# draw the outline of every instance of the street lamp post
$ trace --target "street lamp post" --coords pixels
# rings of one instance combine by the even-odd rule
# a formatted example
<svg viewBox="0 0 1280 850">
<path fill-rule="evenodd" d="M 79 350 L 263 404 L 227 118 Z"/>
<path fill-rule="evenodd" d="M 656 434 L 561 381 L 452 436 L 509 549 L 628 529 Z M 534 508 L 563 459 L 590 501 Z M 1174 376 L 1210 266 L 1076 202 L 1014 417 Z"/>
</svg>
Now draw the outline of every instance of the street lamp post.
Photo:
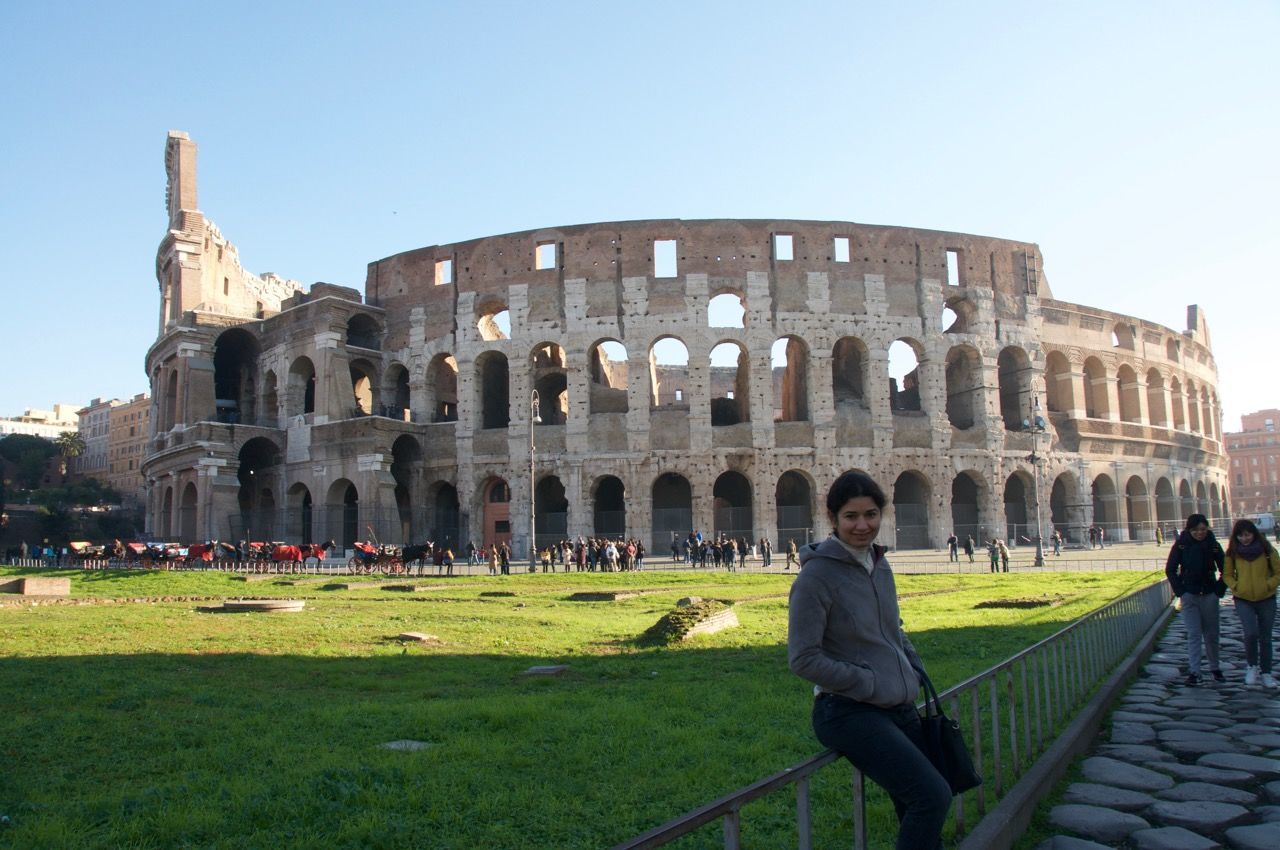
<svg viewBox="0 0 1280 850">
<path fill-rule="evenodd" d="M 1033 467 L 1036 528 L 1035 537 L 1035 555 L 1034 566 L 1044 567 L 1043 530 L 1041 512 L 1041 487 L 1039 465 L 1042 458 L 1037 452 L 1039 436 L 1046 432 L 1046 423 L 1041 415 L 1038 395 L 1033 394 L 1032 413 L 1030 419 L 1024 421 L 1024 429 L 1032 434 L 1032 452 L 1027 458 Z"/>
<path fill-rule="evenodd" d="M 540 415 L 540 398 L 536 389 L 531 392 L 530 405 L 529 448 L 530 482 L 529 573 L 535 572 L 536 566 L 536 538 L 535 533 L 536 511 L 535 447 L 534 427 L 542 422 Z"/>
</svg>

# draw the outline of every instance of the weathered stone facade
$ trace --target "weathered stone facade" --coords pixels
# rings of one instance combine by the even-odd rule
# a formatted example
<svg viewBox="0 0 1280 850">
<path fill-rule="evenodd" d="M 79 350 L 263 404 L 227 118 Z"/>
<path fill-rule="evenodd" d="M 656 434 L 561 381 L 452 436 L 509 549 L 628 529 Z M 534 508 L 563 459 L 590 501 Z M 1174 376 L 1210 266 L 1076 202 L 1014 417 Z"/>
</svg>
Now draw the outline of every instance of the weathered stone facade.
<svg viewBox="0 0 1280 850">
<path fill-rule="evenodd" d="M 532 448 L 534 452 L 538 541 L 593 532 L 627 533 L 664 552 L 673 533 L 724 531 L 754 540 L 825 535 L 824 491 L 836 474 L 857 467 L 878 478 L 893 502 L 882 538 L 901 547 L 937 546 L 949 534 L 1031 536 L 1038 503 L 1043 520 L 1077 541 L 1094 522 L 1107 527 L 1109 540 L 1139 537 L 1194 510 L 1224 517 L 1228 491 L 1214 365 L 1204 318 L 1191 306 L 1186 332 L 1052 298 L 1035 244 L 961 234 L 847 223 L 781 220 L 631 221 L 543 229 L 409 251 L 370 264 L 364 292 L 323 283 L 276 300 L 257 286 L 252 307 L 219 284 L 229 250 L 195 208 L 194 145 L 171 133 L 168 154 L 171 229 L 158 258 L 163 330 L 146 358 L 152 381 L 154 435 L 146 462 L 150 530 L 159 537 L 333 539 L 490 541 L 510 537 L 516 553 L 528 551 Z M 891 382 L 890 348 L 899 341 L 916 366 Z"/>
</svg>

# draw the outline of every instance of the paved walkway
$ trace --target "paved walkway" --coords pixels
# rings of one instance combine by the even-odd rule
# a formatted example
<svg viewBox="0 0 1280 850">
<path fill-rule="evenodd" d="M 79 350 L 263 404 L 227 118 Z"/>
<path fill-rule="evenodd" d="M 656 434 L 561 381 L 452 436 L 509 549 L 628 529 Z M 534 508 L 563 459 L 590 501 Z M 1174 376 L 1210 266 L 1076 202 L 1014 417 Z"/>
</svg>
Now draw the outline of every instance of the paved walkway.
<svg viewBox="0 0 1280 850">
<path fill-rule="evenodd" d="M 1050 822 L 1063 833 L 1043 841 L 1036 850 L 1095 850 L 1099 848 L 1132 848 L 1136 850 L 1203 850 L 1218 847 L 1252 850 L 1280 850 L 1280 690 L 1244 686 L 1244 653 L 1234 607 L 1228 598 L 1221 606 L 1221 654 L 1226 683 L 1215 683 L 1204 668 L 1206 681 L 1197 687 L 1186 687 L 1186 640 L 1181 618 L 1176 615 L 1134 684 L 1118 701 L 1111 716 L 1110 735 L 1080 761 L 1083 780 L 1069 785 L 1061 803 L 1050 811 Z"/>
</svg>

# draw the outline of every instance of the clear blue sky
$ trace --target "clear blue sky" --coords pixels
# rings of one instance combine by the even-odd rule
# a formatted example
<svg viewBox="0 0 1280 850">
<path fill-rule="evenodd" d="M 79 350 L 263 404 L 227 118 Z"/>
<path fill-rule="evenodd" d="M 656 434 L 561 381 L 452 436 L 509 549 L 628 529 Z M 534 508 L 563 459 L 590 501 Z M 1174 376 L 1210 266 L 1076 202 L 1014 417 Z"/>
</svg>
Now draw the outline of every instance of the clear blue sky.
<svg viewBox="0 0 1280 850">
<path fill-rule="evenodd" d="M 959 231 L 1038 242 L 1055 297 L 1139 316 L 1181 330 L 1189 302 L 1208 312 L 1229 430 L 1242 412 L 1279 406 L 1276 260 L 1280 251 L 1280 4 L 1270 2 L 895 3 L 410 3 L 25 3 L 0 3 L 0 69 L 6 82 L 0 148 L 0 269 L 6 332 L 0 415 L 98 396 L 123 398 L 147 389 L 142 360 L 159 321 L 154 253 L 165 231 L 163 149 L 168 129 L 186 130 L 199 145 L 199 206 L 237 246 L 247 269 L 362 287 L 367 262 L 415 247 L 544 226 L 640 218 L 703 217 L 834 219 Z"/>
</svg>

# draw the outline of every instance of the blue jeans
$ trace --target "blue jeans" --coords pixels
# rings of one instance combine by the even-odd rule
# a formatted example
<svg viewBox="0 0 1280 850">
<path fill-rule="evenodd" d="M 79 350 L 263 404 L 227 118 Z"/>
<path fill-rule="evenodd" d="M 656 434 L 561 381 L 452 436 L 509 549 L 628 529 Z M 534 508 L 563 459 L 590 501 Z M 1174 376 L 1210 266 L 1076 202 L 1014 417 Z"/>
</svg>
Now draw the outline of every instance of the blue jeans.
<svg viewBox="0 0 1280 850">
<path fill-rule="evenodd" d="M 1263 601 L 1250 601 L 1234 597 L 1235 608 L 1242 627 L 1246 656 L 1246 661 L 1249 666 L 1260 665 L 1261 673 L 1271 673 L 1273 656 L 1272 635 L 1277 609 L 1276 598 L 1273 596 Z"/>
<path fill-rule="evenodd" d="M 947 783 L 921 751 L 921 725 L 916 709 L 908 704 L 890 710 L 831 694 L 822 694 L 815 701 L 812 718 L 815 735 L 822 744 L 840 753 L 869 778 L 885 789 L 893 801 L 900 823 L 900 830 L 895 847 L 899 850 L 930 850 L 941 847 L 941 832 L 950 809 L 953 795 Z"/>
<path fill-rule="evenodd" d="M 1189 673 L 1200 675 L 1202 657 L 1207 655 L 1210 671 L 1220 670 L 1219 653 L 1219 599 L 1214 593 L 1199 594 L 1185 593 L 1181 597 L 1182 616 L 1187 636 Z"/>
</svg>

